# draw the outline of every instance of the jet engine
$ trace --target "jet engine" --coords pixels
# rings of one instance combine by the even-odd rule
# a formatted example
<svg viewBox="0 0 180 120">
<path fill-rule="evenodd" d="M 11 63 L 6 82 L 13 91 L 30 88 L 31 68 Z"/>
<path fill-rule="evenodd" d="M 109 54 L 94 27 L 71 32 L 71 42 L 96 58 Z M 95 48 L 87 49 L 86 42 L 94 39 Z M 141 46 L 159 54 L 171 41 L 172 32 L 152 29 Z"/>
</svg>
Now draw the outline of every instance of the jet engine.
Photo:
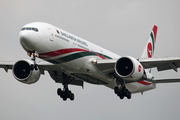
<svg viewBox="0 0 180 120">
<path fill-rule="evenodd" d="M 21 60 L 17 62 L 16 62 L 13 67 L 12 70 L 13 75 L 15 78 L 16 79 L 21 82 L 26 84 L 30 84 L 34 83 L 38 81 L 40 77 L 40 71 L 37 67 L 36 69 L 33 67 L 34 63 L 34 61 L 28 60 Z"/>
<path fill-rule="evenodd" d="M 146 75 L 145 74 L 144 69 L 140 62 L 134 58 L 129 56 L 125 57 L 122 57 L 116 61 L 115 67 L 115 71 L 118 76 L 125 80 L 133 81 L 137 81 L 142 79 L 146 79 Z"/>
</svg>

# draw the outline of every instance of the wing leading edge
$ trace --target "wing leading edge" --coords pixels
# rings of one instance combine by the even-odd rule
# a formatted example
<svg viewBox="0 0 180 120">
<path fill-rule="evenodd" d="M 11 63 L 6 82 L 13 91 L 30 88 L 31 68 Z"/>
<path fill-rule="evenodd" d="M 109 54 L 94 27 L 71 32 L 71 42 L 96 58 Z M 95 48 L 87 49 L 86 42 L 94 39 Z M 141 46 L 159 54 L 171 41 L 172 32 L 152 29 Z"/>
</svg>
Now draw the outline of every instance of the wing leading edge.
<svg viewBox="0 0 180 120">
<path fill-rule="evenodd" d="M 37 63 L 38 65 L 38 67 L 40 71 L 40 73 L 44 75 L 45 74 L 44 71 L 48 71 L 48 72 L 53 80 L 58 83 L 63 83 L 62 74 L 62 72 L 61 67 L 58 66 L 48 62 L 43 61 L 43 62 L 41 61 Z M 13 69 L 13 65 L 17 62 L 9 61 L 4 61 L 0 62 L 0 68 L 2 68 L 7 72 L 9 71 L 7 70 L 11 70 Z M 84 87 L 83 86 L 83 81 L 74 78 L 72 82 L 71 82 L 68 84 L 80 86 Z"/>
<path fill-rule="evenodd" d="M 180 67 L 180 57 L 166 57 L 164 58 L 150 58 L 138 59 L 141 64 L 142 64 L 145 69 L 152 68 L 156 67 L 158 71 L 162 71 L 172 69 L 176 71 L 177 72 L 178 70 L 176 69 Z M 105 59 L 101 60 L 97 60 L 95 63 L 95 65 L 99 70 L 100 71 L 104 73 L 110 73 L 114 72 L 114 66 L 116 62 L 119 59 Z"/>
<path fill-rule="evenodd" d="M 45 69 L 46 70 L 50 70 L 59 71 L 60 69 L 60 68 L 50 63 L 46 62 L 39 62 L 37 63 L 39 68 L 41 72 L 41 74 L 44 74 Z M 4 69 L 7 73 L 9 69 L 12 70 L 13 66 L 16 62 L 12 61 L 3 61 L 1 62 L 0 63 L 0 68 L 4 68 Z"/>
<path fill-rule="evenodd" d="M 138 59 L 141 64 L 142 64 L 145 69 L 152 68 L 156 67 L 158 71 L 161 71 L 168 70 L 172 69 L 177 72 L 179 67 L 180 67 L 180 57 L 167 57 L 163 58 L 152 58 Z M 97 60 L 94 64 L 100 72 L 108 74 L 111 73 L 115 72 L 115 64 L 118 59 L 104 59 L 102 60 Z M 170 79 L 155 79 L 151 82 L 156 83 L 171 83 L 180 82 L 180 79 L 178 78 L 174 78 Z"/>
<path fill-rule="evenodd" d="M 164 58 L 153 58 L 139 59 L 140 63 L 142 64 L 145 69 L 150 68 L 156 67 L 158 71 L 162 71 L 172 69 L 177 72 L 178 70 L 176 69 L 180 67 L 180 57 L 166 57 Z"/>
</svg>

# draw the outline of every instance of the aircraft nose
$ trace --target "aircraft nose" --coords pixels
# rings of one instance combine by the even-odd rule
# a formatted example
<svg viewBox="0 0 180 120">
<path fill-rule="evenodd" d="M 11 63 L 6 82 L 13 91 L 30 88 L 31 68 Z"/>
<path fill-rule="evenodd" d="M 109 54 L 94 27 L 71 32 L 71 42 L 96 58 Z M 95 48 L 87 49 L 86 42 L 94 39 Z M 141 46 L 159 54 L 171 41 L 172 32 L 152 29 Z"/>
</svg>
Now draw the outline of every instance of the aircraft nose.
<svg viewBox="0 0 180 120">
<path fill-rule="evenodd" d="M 25 43 L 30 43 L 30 34 L 27 32 L 20 32 L 19 36 L 20 38 L 20 42 Z"/>
<path fill-rule="evenodd" d="M 20 42 L 23 48 L 27 51 L 35 51 L 34 46 L 38 43 L 38 39 L 36 39 L 31 31 L 21 31 L 19 34 Z"/>
</svg>

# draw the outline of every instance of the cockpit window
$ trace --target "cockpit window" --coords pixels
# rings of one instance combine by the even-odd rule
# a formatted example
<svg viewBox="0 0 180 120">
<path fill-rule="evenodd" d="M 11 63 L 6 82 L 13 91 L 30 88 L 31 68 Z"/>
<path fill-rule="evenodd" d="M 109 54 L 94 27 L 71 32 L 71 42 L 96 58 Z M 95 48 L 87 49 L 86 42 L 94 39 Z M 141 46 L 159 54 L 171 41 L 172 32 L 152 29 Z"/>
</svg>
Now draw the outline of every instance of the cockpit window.
<svg viewBox="0 0 180 120">
<path fill-rule="evenodd" d="M 32 30 L 36 31 L 36 28 L 32 28 Z"/>
<path fill-rule="evenodd" d="M 26 30 L 31 30 L 31 28 L 27 27 Z"/>
<path fill-rule="evenodd" d="M 27 30 L 32 30 L 36 32 L 38 32 L 38 29 L 33 27 L 32 28 L 30 27 L 25 27 L 21 29 L 22 31 Z"/>
<path fill-rule="evenodd" d="M 25 30 L 27 28 L 22 28 L 21 31 Z"/>
</svg>

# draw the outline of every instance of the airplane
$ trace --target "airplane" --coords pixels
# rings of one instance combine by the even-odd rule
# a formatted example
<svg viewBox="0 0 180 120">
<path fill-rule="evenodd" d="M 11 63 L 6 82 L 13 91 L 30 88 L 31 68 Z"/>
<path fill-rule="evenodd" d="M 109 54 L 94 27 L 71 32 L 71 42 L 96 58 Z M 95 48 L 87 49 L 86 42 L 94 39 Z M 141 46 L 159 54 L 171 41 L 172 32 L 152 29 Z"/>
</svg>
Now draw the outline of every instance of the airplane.
<svg viewBox="0 0 180 120">
<path fill-rule="evenodd" d="M 7 73 L 10 68 L 15 79 L 25 84 L 32 84 L 37 82 L 40 78 L 40 76 L 45 74 L 45 71 L 47 71 L 53 80 L 57 83 L 61 83 L 63 86 L 63 88 L 57 88 L 57 93 L 65 102 L 68 98 L 73 101 L 75 97 L 74 93 L 69 89 L 68 85 L 76 85 L 82 87 L 84 86 L 84 82 L 97 85 L 103 85 L 114 90 L 114 92 L 120 99 L 124 99 L 125 96 L 127 99 L 131 99 L 133 93 L 142 93 L 149 90 L 155 89 L 157 83 L 165 83 L 180 82 L 179 78 L 173 79 L 169 78 L 163 79 L 155 79 L 151 72 L 151 68 L 157 68 L 158 71 L 160 71 L 172 69 L 177 72 L 180 65 L 180 57 L 153 58 L 154 53 L 158 27 L 154 25 L 151 32 L 147 43 L 145 47 L 141 57 L 139 59 L 129 56 L 120 56 L 101 47 L 79 37 L 63 30 L 50 24 L 42 22 L 33 22 L 23 26 L 19 34 L 20 43 L 31 59 L 23 59 L 16 62 L 0 62 L 0 68 L 3 68 Z M 36 58 L 43 60 L 41 61 L 37 61 Z"/>
</svg>

